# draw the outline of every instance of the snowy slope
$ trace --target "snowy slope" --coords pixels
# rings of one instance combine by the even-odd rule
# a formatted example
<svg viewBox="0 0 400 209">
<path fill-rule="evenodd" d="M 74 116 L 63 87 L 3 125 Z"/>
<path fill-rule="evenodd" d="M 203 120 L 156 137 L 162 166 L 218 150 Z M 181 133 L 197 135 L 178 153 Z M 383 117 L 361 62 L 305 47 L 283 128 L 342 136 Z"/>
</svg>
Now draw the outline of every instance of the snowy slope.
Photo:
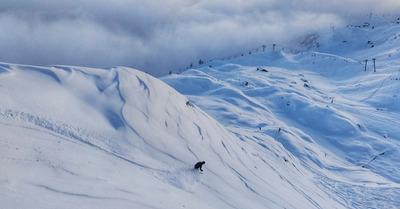
<svg viewBox="0 0 400 209">
<path fill-rule="evenodd" d="M 297 160 L 306 168 L 312 171 L 320 184 L 332 193 L 346 208 L 397 208 L 400 204 L 399 174 L 400 170 L 400 140 L 399 101 L 400 78 L 399 51 L 400 43 L 398 39 L 400 26 L 393 22 L 386 22 L 376 26 L 343 28 L 333 34 L 324 32 L 318 35 L 323 42 L 312 51 L 292 55 L 277 51 L 254 54 L 227 61 L 212 61 L 196 69 L 190 70 L 178 75 L 167 76 L 161 79 L 188 97 L 190 100 L 215 118 L 243 140 L 256 142 L 265 146 L 268 152 L 276 152 L 269 149 L 277 140 L 291 154 L 288 163 Z M 373 72 L 372 57 L 377 59 L 377 72 Z M 348 44 L 345 50 L 335 47 L 343 43 Z M 374 40 L 374 48 L 365 40 Z M 366 72 L 364 59 L 369 59 Z M 360 40 L 361 34 L 368 34 Z"/>
<path fill-rule="evenodd" d="M 42 67 L 2 64 L 0 78 L 1 87 L 0 128 L 2 133 L 0 138 L 1 160 L 0 188 L 2 208 L 213 208 L 338 208 L 343 207 L 316 185 L 311 173 L 302 167 L 298 160 L 286 164 L 283 159 L 293 158 L 279 143 L 271 144 L 270 149 L 261 143 L 243 141 L 198 108 L 188 103 L 186 98 L 159 80 L 137 70 L 125 68 L 99 69 L 60 66 Z M 191 168 L 198 160 L 206 160 L 205 171 L 202 175 Z M 275 152 L 265 152 L 272 148 Z"/>
<path fill-rule="evenodd" d="M 137 70 L 123 67 L 104 69 L 64 66 L 42 67 L 0 63 L 0 208 L 398 208 L 400 204 L 400 165 L 399 96 L 399 26 L 394 22 L 377 21 L 375 26 L 337 28 L 333 31 L 322 31 L 318 36 L 319 46 L 300 54 L 288 54 L 278 51 L 255 53 L 230 60 L 208 62 L 196 69 L 158 79 Z M 206 160 L 203 175 L 192 169 L 195 162 Z M 377 72 L 373 72 L 371 58 L 377 58 Z M 364 71 L 364 59 L 369 59 L 368 70 Z M 374 47 L 369 43 L 365 40 L 374 40 Z"/>
</svg>

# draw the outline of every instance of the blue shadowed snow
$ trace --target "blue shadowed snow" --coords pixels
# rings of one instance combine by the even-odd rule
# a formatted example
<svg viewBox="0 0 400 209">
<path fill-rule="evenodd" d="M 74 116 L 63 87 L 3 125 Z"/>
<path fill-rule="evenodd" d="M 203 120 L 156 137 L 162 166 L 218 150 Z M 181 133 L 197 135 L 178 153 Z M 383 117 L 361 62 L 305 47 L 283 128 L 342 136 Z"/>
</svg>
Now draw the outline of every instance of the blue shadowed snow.
<svg viewBox="0 0 400 209">
<path fill-rule="evenodd" d="M 58 82 L 61 82 L 60 78 L 58 77 L 56 73 L 51 70 L 47 68 L 38 67 L 32 66 L 20 66 L 19 69 L 29 71 L 36 71 L 40 73 L 48 76 Z"/>
</svg>

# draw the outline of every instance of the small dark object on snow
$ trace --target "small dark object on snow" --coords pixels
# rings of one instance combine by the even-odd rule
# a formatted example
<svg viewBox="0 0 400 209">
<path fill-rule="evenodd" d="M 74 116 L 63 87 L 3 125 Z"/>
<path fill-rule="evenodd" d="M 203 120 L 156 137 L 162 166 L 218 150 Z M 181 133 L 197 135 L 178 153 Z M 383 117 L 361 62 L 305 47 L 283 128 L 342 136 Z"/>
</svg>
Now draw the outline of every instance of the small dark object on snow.
<svg viewBox="0 0 400 209">
<path fill-rule="evenodd" d="M 248 86 L 248 82 L 246 80 L 245 85 L 246 86 Z"/>
<path fill-rule="evenodd" d="M 265 69 L 263 69 L 260 71 L 267 72 L 269 71 Z"/>
<path fill-rule="evenodd" d="M 200 169 L 198 170 L 203 171 L 202 168 L 202 167 L 205 163 L 205 161 L 201 161 L 203 162 L 199 162 L 195 164 L 194 169 Z"/>
</svg>

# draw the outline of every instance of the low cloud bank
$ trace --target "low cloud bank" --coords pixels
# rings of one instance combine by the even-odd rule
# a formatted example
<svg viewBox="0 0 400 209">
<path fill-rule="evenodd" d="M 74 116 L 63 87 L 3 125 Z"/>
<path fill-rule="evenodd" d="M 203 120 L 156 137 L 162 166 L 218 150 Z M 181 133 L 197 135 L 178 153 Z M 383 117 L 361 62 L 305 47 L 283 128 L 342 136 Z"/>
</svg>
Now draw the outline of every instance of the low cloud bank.
<svg viewBox="0 0 400 209">
<path fill-rule="evenodd" d="M 282 1 L 274 0 L 156 0 L 152 1 L 140 0 L 129 1 L 123 0 L 110 1 L 102 0 L 63 0 L 55 1 L 45 0 L 25 1 L 3 0 L 0 6 L 0 61 L 24 64 L 45 65 L 59 64 L 98 67 L 125 66 L 133 67 L 156 76 L 164 75 L 171 71 L 175 72 L 188 66 L 191 62 L 195 63 L 200 59 L 204 60 L 222 57 L 242 52 L 260 45 L 274 43 L 284 44 L 309 32 L 333 26 L 338 27 L 347 23 L 347 19 L 355 14 L 362 15 L 393 14 L 400 10 L 400 2 L 396 0 L 385 0 L 378 2 L 370 0 L 332 0 L 327 2 L 318 0 L 286 0 Z"/>
</svg>

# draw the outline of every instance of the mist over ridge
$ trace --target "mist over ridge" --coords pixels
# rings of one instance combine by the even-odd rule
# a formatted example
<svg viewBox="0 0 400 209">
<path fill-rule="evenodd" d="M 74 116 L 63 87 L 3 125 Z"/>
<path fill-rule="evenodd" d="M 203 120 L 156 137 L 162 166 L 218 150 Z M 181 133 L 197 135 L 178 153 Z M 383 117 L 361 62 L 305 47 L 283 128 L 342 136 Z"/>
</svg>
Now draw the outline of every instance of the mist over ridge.
<svg viewBox="0 0 400 209">
<path fill-rule="evenodd" d="M 43 65 L 61 64 L 94 67 L 126 66 L 136 68 L 156 76 L 164 75 L 173 70 L 184 69 L 192 62 L 228 56 L 233 53 L 240 53 L 256 46 L 275 43 L 290 47 L 294 40 L 311 32 L 326 28 L 345 26 L 357 14 L 361 19 L 371 14 L 376 16 L 394 14 L 400 9 L 400 2 L 392 0 L 380 1 L 378 5 L 372 0 L 364 1 L 359 0 L 351 1 L 337 0 L 325 2 L 316 0 L 288 1 L 237 0 L 233 1 L 222 0 L 184 1 L 173 0 L 163 1 L 145 1 L 141 0 L 127 1 L 119 0 L 111 2 L 103 0 L 97 1 L 50 1 L 46 0 L 34 1 L 20 1 L 4 0 L 0 6 L 0 47 L 4 50 L 0 51 L 0 61 L 24 64 Z"/>
</svg>

